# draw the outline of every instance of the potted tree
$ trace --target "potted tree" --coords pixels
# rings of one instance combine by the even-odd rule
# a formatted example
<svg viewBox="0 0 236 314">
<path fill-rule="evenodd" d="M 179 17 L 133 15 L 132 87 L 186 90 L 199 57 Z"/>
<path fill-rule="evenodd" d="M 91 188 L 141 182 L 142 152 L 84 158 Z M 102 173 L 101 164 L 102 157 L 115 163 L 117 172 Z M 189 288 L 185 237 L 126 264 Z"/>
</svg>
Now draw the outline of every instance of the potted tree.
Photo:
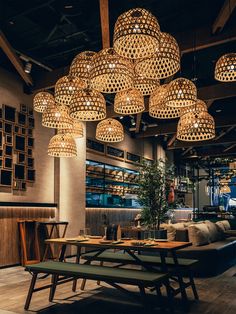
<svg viewBox="0 0 236 314">
<path fill-rule="evenodd" d="M 154 237 L 162 239 L 167 237 L 167 231 L 160 228 L 161 223 L 167 219 L 173 205 L 174 199 L 170 195 L 173 189 L 172 185 L 173 179 L 174 174 L 173 167 L 168 166 L 163 160 L 159 160 L 151 163 L 144 162 L 141 166 L 139 170 L 138 189 L 137 193 L 139 202 L 142 207 L 141 212 L 141 219 L 142 223 L 149 229 L 154 231 Z"/>
</svg>

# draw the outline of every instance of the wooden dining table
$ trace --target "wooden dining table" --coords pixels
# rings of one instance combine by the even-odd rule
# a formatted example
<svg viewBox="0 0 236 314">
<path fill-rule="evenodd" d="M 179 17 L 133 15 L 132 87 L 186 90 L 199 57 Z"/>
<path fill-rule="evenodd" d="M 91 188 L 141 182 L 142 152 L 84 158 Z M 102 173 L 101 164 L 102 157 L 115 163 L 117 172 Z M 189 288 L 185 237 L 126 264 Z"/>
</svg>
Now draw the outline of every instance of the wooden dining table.
<svg viewBox="0 0 236 314">
<path fill-rule="evenodd" d="M 180 249 L 182 249 L 191 245 L 191 242 L 164 241 L 134 240 L 108 241 L 106 244 L 102 239 L 74 237 L 75 238 L 61 238 L 49 239 L 45 241 L 47 245 L 54 244 L 58 244 L 61 248 L 58 258 L 59 261 L 63 261 L 65 258 L 65 254 L 67 246 L 77 246 L 77 255 L 76 262 L 80 264 L 82 253 L 82 248 L 97 251 L 93 258 L 85 262 L 85 264 L 89 264 L 105 251 L 108 250 L 121 250 L 127 253 L 135 260 L 136 264 L 142 266 L 144 270 L 155 271 L 152 266 L 146 263 L 139 259 L 139 254 L 143 253 L 147 253 L 160 254 L 162 271 L 167 273 L 168 269 L 165 260 L 167 256 L 172 256 L 176 270 L 179 287 L 183 302 L 187 302 L 187 296 L 183 279 L 182 275 L 180 271 L 178 272 L 179 263 L 178 262 L 178 258 L 176 252 Z M 75 282 L 73 289 L 75 292 L 76 288 L 76 284 Z M 133 253 L 137 252 L 138 254 Z"/>
</svg>

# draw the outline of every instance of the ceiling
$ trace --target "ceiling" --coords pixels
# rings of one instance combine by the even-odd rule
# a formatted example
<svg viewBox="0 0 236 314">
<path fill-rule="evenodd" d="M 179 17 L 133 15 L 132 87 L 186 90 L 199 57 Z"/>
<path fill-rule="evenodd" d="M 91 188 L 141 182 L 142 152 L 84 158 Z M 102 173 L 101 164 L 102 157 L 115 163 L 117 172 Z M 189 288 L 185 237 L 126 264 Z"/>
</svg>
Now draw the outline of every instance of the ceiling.
<svg viewBox="0 0 236 314">
<path fill-rule="evenodd" d="M 127 131 L 133 136 L 141 138 L 149 137 L 164 144 L 167 149 L 174 150 L 177 155 L 185 158 L 197 153 L 200 156 L 223 154 L 236 154 L 236 133 L 234 127 L 236 123 L 232 120 L 236 112 L 236 83 L 220 83 L 214 80 L 214 68 L 217 60 L 223 53 L 236 51 L 236 0 L 230 0 L 230 7 L 226 0 L 158 0 L 134 0 L 130 1 L 124 0 L 115 1 L 109 0 L 110 43 L 112 38 L 115 21 L 119 15 L 130 8 L 143 7 L 149 10 L 157 17 L 162 31 L 171 33 L 177 40 L 182 51 L 181 70 L 181 75 L 190 79 L 197 78 L 196 82 L 199 97 L 207 101 L 210 113 L 217 119 L 216 139 L 210 142 L 200 144 L 179 142 L 174 138 L 178 119 L 170 120 L 162 120 L 151 118 L 146 111 L 142 115 L 131 117 L 125 117 L 121 120 Z M 33 85 L 29 91 L 33 91 L 49 77 L 56 79 L 56 73 L 61 75 L 66 74 L 67 67 L 71 62 L 75 55 L 85 50 L 99 51 L 102 47 L 102 38 L 99 0 L 43 0 L 25 1 L 9 0 L 0 2 L 0 28 L 24 65 L 27 58 L 33 60 L 31 74 Z M 0 50 L 0 66 L 15 72 L 14 67 L 4 53 Z M 232 13 L 222 17 L 225 23 L 222 29 L 213 29 L 223 7 L 226 13 Z M 111 94 L 108 98 L 108 106 L 114 102 Z M 181 76 L 178 72 L 175 77 Z"/>
</svg>

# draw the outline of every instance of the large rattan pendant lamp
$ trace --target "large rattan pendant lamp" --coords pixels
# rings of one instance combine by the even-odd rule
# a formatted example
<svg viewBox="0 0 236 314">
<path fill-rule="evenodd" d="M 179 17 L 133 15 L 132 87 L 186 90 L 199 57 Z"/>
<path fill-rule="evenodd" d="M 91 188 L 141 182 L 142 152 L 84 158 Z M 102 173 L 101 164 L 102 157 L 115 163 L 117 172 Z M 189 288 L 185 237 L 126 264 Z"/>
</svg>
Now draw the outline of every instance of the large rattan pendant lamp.
<svg viewBox="0 0 236 314">
<path fill-rule="evenodd" d="M 114 111 L 119 114 L 125 114 L 123 115 L 132 114 L 136 114 L 141 112 L 144 111 L 145 107 L 144 102 L 144 98 L 141 92 L 134 88 L 132 88 L 127 90 L 118 92 L 115 97 L 114 104 Z"/>
<path fill-rule="evenodd" d="M 224 55 L 217 61 L 215 69 L 215 79 L 222 82 L 231 82 L 236 81 L 236 53 L 229 53 Z"/>
<path fill-rule="evenodd" d="M 71 99 L 74 93 L 78 92 L 80 89 L 85 88 L 87 84 L 82 80 L 78 77 L 73 77 L 69 75 L 68 76 L 64 76 L 59 79 L 56 83 L 55 88 L 55 102 L 61 105 L 65 105 L 69 106 L 70 104 Z"/>
<path fill-rule="evenodd" d="M 208 109 L 206 104 L 203 100 L 197 99 L 196 103 L 193 105 L 188 107 L 180 108 L 181 112 L 181 115 L 183 115 L 190 112 L 199 112 L 206 111 L 206 113 Z"/>
<path fill-rule="evenodd" d="M 181 116 L 177 127 L 177 139 L 183 141 L 193 141 L 193 142 L 197 141 L 201 141 L 213 139 L 215 136 L 215 123 L 213 117 L 206 111 L 199 111 L 197 112 L 189 112 Z"/>
<path fill-rule="evenodd" d="M 156 88 L 149 98 L 149 115 L 152 117 L 160 119 L 171 119 L 180 117 L 181 113 L 181 109 L 179 108 L 170 107 L 166 106 L 165 101 L 166 103 L 166 97 L 168 86 L 168 84 L 164 84 Z"/>
<path fill-rule="evenodd" d="M 136 74 L 135 73 L 134 80 L 134 87 L 141 92 L 143 96 L 149 96 L 160 84 L 160 80 L 152 79 L 145 78 Z"/>
<path fill-rule="evenodd" d="M 60 133 L 62 134 L 58 134 L 52 137 L 49 143 L 48 150 L 48 154 L 49 156 L 58 157 L 76 157 L 77 155 L 77 149 L 75 140 L 72 135 L 68 134 Z"/>
<path fill-rule="evenodd" d="M 159 45 L 160 33 L 160 27 L 156 18 L 148 11 L 144 9 L 140 8 L 136 8 L 128 11 L 119 16 L 115 24 L 113 46 L 117 53 L 122 56 L 133 59 L 143 58 L 152 56 L 156 50 Z"/>
<path fill-rule="evenodd" d="M 106 102 L 104 96 L 99 92 L 95 90 L 87 88 L 88 89 L 81 90 L 74 94 L 71 100 L 70 109 L 70 116 L 74 119 L 82 121 L 95 121 L 104 119 L 106 116 Z"/>
<path fill-rule="evenodd" d="M 33 103 L 33 107 L 36 112 L 38 112 L 43 113 L 46 108 L 47 108 L 54 105 L 55 103 L 55 101 L 53 95 L 47 92 L 39 92 L 34 96 Z"/>
<path fill-rule="evenodd" d="M 90 81 L 90 77 L 92 65 L 92 59 L 93 57 L 96 53 L 92 51 L 84 51 L 76 56 L 73 60 L 70 67 L 70 72 L 69 72 L 72 77 L 77 77 L 81 79 L 88 85 L 89 85 Z"/>
<path fill-rule="evenodd" d="M 73 126 L 73 121 L 71 117 L 69 115 L 69 107 L 55 104 L 54 105 L 49 107 L 43 112 L 42 119 L 42 125 L 49 128 L 65 129 L 72 128 Z"/>
<path fill-rule="evenodd" d="M 172 107 L 179 107 L 181 108 L 190 106 L 195 104 L 197 99 L 197 91 L 196 87 L 193 82 L 189 80 L 181 77 L 174 80 L 169 83 L 169 85 L 166 97 L 166 105 Z"/>
<path fill-rule="evenodd" d="M 96 90 L 100 92 L 107 93 L 115 93 L 129 88 L 133 86 L 133 80 L 134 72 L 133 65 L 131 61 L 123 57 L 118 55 L 113 48 L 106 48 L 97 53 L 93 58 L 91 73 L 91 87 Z"/>
<path fill-rule="evenodd" d="M 180 54 L 178 45 L 175 39 L 170 34 L 162 32 L 160 38 L 160 43 L 159 47 L 153 56 L 149 58 L 142 59 L 137 61 L 135 68 L 136 73 L 150 79 L 163 79 L 173 75 L 180 70 Z"/>
<path fill-rule="evenodd" d="M 124 138 L 124 131 L 123 126 L 120 122 L 115 119 L 111 118 L 107 118 L 107 119 L 100 121 L 97 126 L 96 131 L 96 139 L 100 141 L 107 142 L 121 142 Z"/>
<path fill-rule="evenodd" d="M 61 131 L 62 132 L 65 134 L 72 135 L 74 139 L 75 138 L 82 138 L 84 136 L 83 127 L 82 123 L 78 121 L 74 120 L 73 119 L 73 123 L 72 128 L 69 128 L 61 130 L 59 129 L 58 131 L 59 135 Z"/>
</svg>

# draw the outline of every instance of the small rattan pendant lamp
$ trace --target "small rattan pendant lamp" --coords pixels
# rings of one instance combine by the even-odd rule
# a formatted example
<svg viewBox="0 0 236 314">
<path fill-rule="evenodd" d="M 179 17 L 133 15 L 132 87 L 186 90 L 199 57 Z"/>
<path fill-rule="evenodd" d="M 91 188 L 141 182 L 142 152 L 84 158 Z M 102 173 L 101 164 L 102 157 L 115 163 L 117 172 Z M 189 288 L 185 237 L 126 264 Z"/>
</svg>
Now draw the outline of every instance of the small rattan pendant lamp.
<svg viewBox="0 0 236 314">
<path fill-rule="evenodd" d="M 115 119 L 111 118 L 107 118 L 107 119 L 100 121 L 97 126 L 96 131 L 96 139 L 100 141 L 107 142 L 121 142 L 124 138 L 124 131 L 123 126 L 120 122 Z"/>
<path fill-rule="evenodd" d="M 100 92 L 107 93 L 114 93 L 133 87 L 133 80 L 134 72 L 133 65 L 131 61 L 123 57 L 118 55 L 113 48 L 106 48 L 97 53 L 93 58 L 91 73 L 91 87 L 96 90 Z"/>
<path fill-rule="evenodd" d="M 148 79 L 143 77 L 136 74 L 135 73 L 134 80 L 134 87 L 141 92 L 143 96 L 148 96 L 153 93 L 153 92 L 160 84 L 160 80 Z"/>
<path fill-rule="evenodd" d="M 73 121 L 71 117 L 70 119 L 69 112 L 69 108 L 66 106 L 62 106 L 54 104 L 55 105 L 51 106 L 44 111 L 42 117 L 42 125 L 49 128 L 65 129 L 72 128 L 73 126 Z"/>
<path fill-rule="evenodd" d="M 77 155 L 77 149 L 75 140 L 72 135 L 61 133 L 63 134 L 58 134 L 52 137 L 49 143 L 48 150 L 48 154 L 49 156 L 58 157 L 76 157 Z"/>
<path fill-rule="evenodd" d="M 171 119 L 180 117 L 181 113 L 181 109 L 179 108 L 170 107 L 166 106 L 165 101 L 166 103 L 166 97 L 168 86 L 168 84 L 164 84 L 156 88 L 149 98 L 149 115 L 155 118 L 162 119 Z"/>
<path fill-rule="evenodd" d="M 196 104 L 195 108 L 191 108 L 191 110 L 181 116 L 177 126 L 177 139 L 183 141 L 201 141 L 213 139 L 215 136 L 215 123 L 213 118 L 207 111 L 206 106 L 204 102 L 199 99 Z"/>
<path fill-rule="evenodd" d="M 88 85 L 89 85 L 90 79 L 91 70 L 92 66 L 92 59 L 93 57 L 96 53 L 92 51 L 85 51 L 83 52 L 78 54 L 73 60 L 70 67 L 70 71 L 69 74 L 73 77 L 77 77 L 81 79 Z"/>
<path fill-rule="evenodd" d="M 236 53 L 230 53 L 223 55 L 217 62 L 215 68 L 215 79 L 222 82 L 231 82 L 236 81 Z"/>
<path fill-rule="evenodd" d="M 74 94 L 71 100 L 70 111 L 70 116 L 74 119 L 82 121 L 96 121 L 104 119 L 106 116 L 106 102 L 104 96 L 99 92 L 95 90 L 87 88 L 88 89 L 81 90 Z"/>
<path fill-rule="evenodd" d="M 55 101 L 53 95 L 47 92 L 39 92 L 34 96 L 33 103 L 33 107 L 36 112 L 38 112 L 43 113 L 45 109 L 49 107 L 54 105 L 55 103 Z"/>
<path fill-rule="evenodd" d="M 59 135 L 62 132 L 64 134 L 72 135 L 74 139 L 75 138 L 82 138 L 84 136 L 83 127 L 82 123 L 78 121 L 74 120 L 73 119 L 73 123 L 72 128 L 65 129 L 61 130 L 59 128 L 58 133 Z"/>
<path fill-rule="evenodd" d="M 74 93 L 78 92 L 80 89 L 85 88 L 87 84 L 84 81 L 77 77 L 73 77 L 69 75 L 70 76 L 64 76 L 57 81 L 55 87 L 55 100 L 57 104 L 69 106 L 70 104 L 71 99 Z"/>
<path fill-rule="evenodd" d="M 196 103 L 193 105 L 188 107 L 180 108 L 181 112 L 181 115 L 183 115 L 190 112 L 199 112 L 206 111 L 207 113 L 207 109 L 208 111 L 207 105 L 203 100 L 197 99 Z"/>
<path fill-rule="evenodd" d="M 156 50 L 159 45 L 160 33 L 160 27 L 156 18 L 148 11 L 144 9 L 140 8 L 136 8 L 128 11 L 120 15 L 115 23 L 114 34 L 113 46 L 117 53 L 122 56 L 133 59 L 143 58 L 152 56 Z"/>
<path fill-rule="evenodd" d="M 166 105 L 172 107 L 179 107 L 181 108 L 190 106 L 195 104 L 197 99 L 197 91 L 196 87 L 193 82 L 185 78 L 177 78 L 169 83 L 169 85 L 166 97 Z"/>
<path fill-rule="evenodd" d="M 155 53 L 152 57 L 143 59 L 137 60 L 135 67 L 135 70 L 137 74 L 141 75 L 146 78 L 153 79 L 161 79 L 166 78 L 173 75 L 180 70 L 180 54 L 178 45 L 175 39 L 170 34 L 166 33 L 161 33 L 160 39 L 160 43 L 159 47 Z"/>
<path fill-rule="evenodd" d="M 134 88 L 132 88 L 127 90 L 118 92 L 115 97 L 114 102 L 114 111 L 119 114 L 125 114 L 123 115 L 132 114 L 136 114 L 141 112 L 144 111 L 145 107 L 144 102 L 144 98 L 141 92 Z"/>
</svg>

